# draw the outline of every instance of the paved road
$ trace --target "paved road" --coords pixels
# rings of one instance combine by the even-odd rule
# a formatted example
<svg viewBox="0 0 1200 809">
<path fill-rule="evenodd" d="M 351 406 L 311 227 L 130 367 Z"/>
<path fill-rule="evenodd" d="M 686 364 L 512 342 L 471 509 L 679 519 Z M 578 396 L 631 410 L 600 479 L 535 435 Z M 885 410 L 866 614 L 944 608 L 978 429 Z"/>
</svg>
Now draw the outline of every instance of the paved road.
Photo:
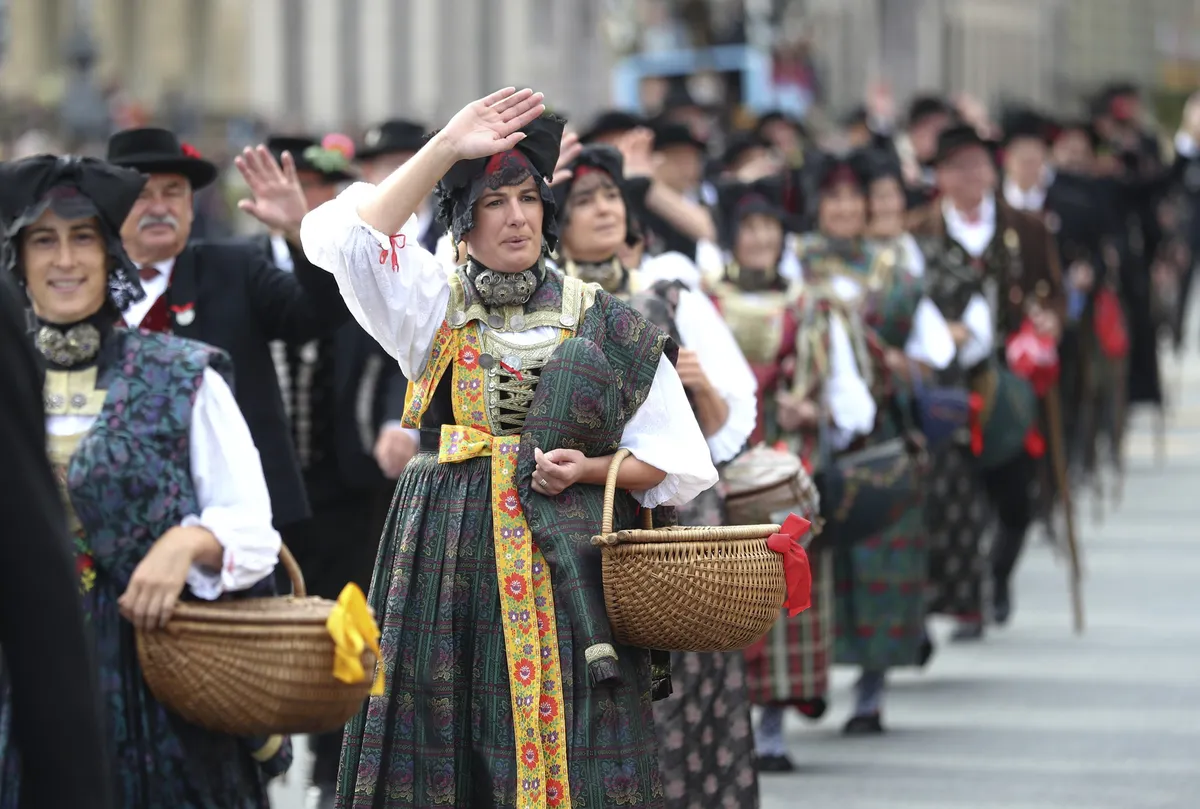
<svg viewBox="0 0 1200 809">
<path fill-rule="evenodd" d="M 1097 526 L 1087 503 L 1080 508 L 1086 568 L 1087 631 L 1083 637 L 1072 636 L 1065 568 L 1044 541 L 1033 542 L 1019 572 L 1015 621 L 979 645 L 941 645 L 927 672 L 898 675 L 885 711 L 890 733 L 876 740 L 846 739 L 837 733 L 850 705 L 851 672 L 839 673 L 832 714 L 816 727 L 794 720 L 788 729 L 801 771 L 763 779 L 764 808 L 809 807 L 848 809 L 1200 809 L 1200 387 L 1200 360 L 1193 354 L 1183 367 L 1170 362 L 1163 375 L 1177 402 L 1168 429 L 1168 458 L 1158 467 L 1150 417 L 1138 417 L 1129 441 L 1130 471 L 1122 508 Z"/>
<path fill-rule="evenodd" d="M 790 717 L 788 730 L 801 771 L 763 779 L 763 808 L 864 809 L 1200 809 L 1200 358 L 1193 354 L 1182 366 L 1168 361 L 1163 374 L 1176 403 L 1169 423 L 1166 465 L 1158 466 L 1150 417 L 1136 419 L 1129 445 L 1130 471 L 1122 507 L 1098 525 L 1087 502 L 1080 507 L 1086 566 L 1087 633 L 1081 638 L 1072 634 L 1065 568 L 1043 541 L 1032 542 L 1019 573 L 1015 621 L 979 645 L 942 645 L 925 673 L 897 675 L 887 706 L 888 735 L 874 740 L 844 739 L 837 733 L 849 707 L 852 672 L 839 672 L 831 714 L 817 727 Z M 276 786 L 276 809 L 304 809 L 303 759 L 288 783 Z"/>
</svg>

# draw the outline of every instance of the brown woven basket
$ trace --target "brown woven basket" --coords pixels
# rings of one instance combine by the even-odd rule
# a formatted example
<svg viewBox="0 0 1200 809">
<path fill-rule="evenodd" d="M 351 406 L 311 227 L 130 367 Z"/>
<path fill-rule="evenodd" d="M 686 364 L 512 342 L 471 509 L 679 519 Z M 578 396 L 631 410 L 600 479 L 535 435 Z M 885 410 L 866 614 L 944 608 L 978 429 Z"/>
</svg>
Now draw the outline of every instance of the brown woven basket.
<svg viewBox="0 0 1200 809">
<path fill-rule="evenodd" d="M 622 449 L 615 454 L 606 481 L 602 530 L 591 542 L 601 547 L 604 593 L 608 615 L 616 641 L 635 647 L 669 651 L 739 651 L 765 635 L 779 616 L 786 592 L 782 557 L 767 547 L 767 539 L 781 528 L 777 525 L 652 528 L 649 509 L 645 510 L 646 528 L 613 532 L 613 516 L 618 468 L 630 453 Z"/>
<path fill-rule="evenodd" d="M 292 554 L 283 546 L 279 557 L 293 583 L 293 596 L 208 603 L 179 603 L 165 629 L 154 632 L 137 631 L 137 648 L 144 677 L 152 693 L 164 705 L 187 720 L 208 729 L 237 736 L 327 732 L 340 728 L 359 710 L 370 689 L 376 662 L 373 652 L 364 652 L 363 665 L 368 677 L 364 683 L 346 684 L 333 677 L 334 645 L 325 625 L 335 602 L 307 596 L 303 576 Z"/>
</svg>

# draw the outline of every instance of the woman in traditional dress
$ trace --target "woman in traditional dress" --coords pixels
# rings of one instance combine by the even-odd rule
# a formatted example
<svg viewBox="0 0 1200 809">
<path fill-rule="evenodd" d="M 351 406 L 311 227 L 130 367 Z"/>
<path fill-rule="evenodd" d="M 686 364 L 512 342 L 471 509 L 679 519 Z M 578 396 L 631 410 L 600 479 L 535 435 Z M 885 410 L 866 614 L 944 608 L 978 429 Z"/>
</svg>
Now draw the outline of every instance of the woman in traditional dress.
<svg viewBox="0 0 1200 809">
<path fill-rule="evenodd" d="M 755 379 L 731 333 L 708 298 L 687 286 L 685 279 L 698 273 L 691 261 L 681 254 L 667 253 L 629 269 L 618 256 L 630 238 L 623 154 L 611 145 L 588 145 L 565 168 L 570 175 L 553 187 L 560 204 L 561 241 L 559 250 L 566 274 L 595 282 L 632 305 L 667 332 L 681 346 L 676 367 L 708 445 L 712 462 L 719 466 L 733 459 L 744 446 L 756 422 Z M 746 692 L 742 653 L 676 653 L 671 653 L 672 695 L 654 704 L 666 805 L 675 809 L 719 809 L 730 806 L 752 809 L 758 804 L 750 705 Z M 725 525 L 724 500 L 716 486 L 677 510 L 679 525 Z"/>
<path fill-rule="evenodd" d="M 954 359 L 954 344 L 947 325 L 936 308 L 919 293 L 919 285 L 910 269 L 900 266 L 892 250 L 875 253 L 867 241 L 868 183 L 885 172 L 869 152 L 827 157 L 817 171 L 818 230 L 799 241 L 799 256 L 803 269 L 799 347 L 792 397 L 804 399 L 793 417 L 810 442 L 816 440 L 821 464 L 848 451 L 893 438 L 916 428 L 901 389 L 905 381 L 923 367 L 944 368 Z M 901 516 L 876 535 L 838 544 L 834 551 L 836 590 L 836 660 L 861 667 L 853 713 L 843 729 L 849 735 L 880 733 L 883 691 L 887 669 L 919 662 L 925 635 L 926 530 L 920 489 L 905 488 L 904 502 L 892 505 Z M 826 426 L 814 423 L 813 415 L 823 404 L 833 419 Z M 865 502 L 859 496 L 851 508 L 882 508 L 882 504 Z M 886 339 L 873 329 L 882 326 Z"/>
<path fill-rule="evenodd" d="M 985 494 L 977 479 L 968 446 L 958 437 L 943 446 L 929 448 L 930 464 L 925 513 L 928 536 L 929 570 L 929 613 L 953 616 L 966 621 L 978 620 L 983 610 L 983 583 L 988 569 L 981 542 L 988 525 L 988 508 Z M 927 374 L 917 381 L 928 387 L 967 387 L 962 370 L 952 362 L 956 349 L 952 343 L 947 347 L 944 342 L 949 334 L 944 318 L 924 294 L 925 258 L 918 241 L 906 230 L 906 201 L 900 165 L 883 155 L 873 155 L 867 173 L 869 209 L 868 244 L 874 254 L 894 264 L 892 294 L 884 299 L 891 304 L 875 324 L 880 337 L 895 350 L 914 339 L 911 314 L 920 300 L 926 330 L 920 342 L 938 339 L 944 344 L 936 357 L 927 356 L 920 366 Z M 927 632 L 917 663 L 926 664 L 934 649 Z M 909 370 L 900 363 L 901 372 Z"/>
<path fill-rule="evenodd" d="M 603 486 L 613 453 L 623 446 L 634 455 L 619 468 L 615 525 L 630 527 L 639 506 L 682 505 L 717 482 L 716 470 L 669 355 L 675 352 L 667 335 L 599 287 L 546 269 L 544 256 L 558 241 L 556 203 L 549 186 L 560 148 L 564 121 L 544 114 L 540 94 L 508 89 L 466 106 L 421 151 L 378 187 L 358 183 L 305 218 L 302 234 L 306 252 L 334 274 L 354 316 L 397 360 L 411 384 L 404 426 L 422 429 L 422 451 L 402 476 L 379 554 L 369 600 L 381 621 L 386 694 L 372 699 L 348 726 L 339 786 L 340 807 L 520 806 L 662 806 L 651 706 L 654 675 L 649 652 L 615 642 L 604 608 L 598 553 L 589 542 L 601 522 Z M 417 241 L 415 210 L 437 185 L 440 218 L 469 252 L 467 262 L 450 275 Z"/>
<path fill-rule="evenodd" d="M 703 279 L 750 366 L 758 386 L 758 411 L 750 443 L 773 445 L 788 436 L 777 420 L 777 396 L 785 390 L 795 352 L 796 322 L 788 280 L 783 274 L 788 217 L 783 205 L 783 184 L 780 178 L 767 178 L 751 183 L 728 181 L 719 188 L 718 217 L 722 243 L 730 258 L 720 276 Z M 751 703 L 765 707 L 756 735 L 757 766 L 760 772 L 785 772 L 794 769 L 783 738 L 782 726 L 785 707 L 794 707 L 810 718 L 818 718 L 825 712 L 832 647 L 832 573 L 828 554 L 810 550 L 813 579 L 812 607 L 794 618 L 782 617 L 767 636 L 744 652 L 748 693 Z"/>
<path fill-rule="evenodd" d="M 255 745 L 189 724 L 157 701 L 142 678 L 134 631 L 161 631 L 181 597 L 211 600 L 269 581 L 280 547 L 258 453 L 226 380 L 232 368 L 226 354 L 183 338 L 117 328 L 120 310 L 143 296 L 136 269 L 122 248 L 118 229 L 145 185 L 144 175 L 87 158 L 39 156 L 0 166 L 0 215 L 4 221 L 3 271 L 14 271 L 29 297 L 36 320 L 31 337 L 47 364 L 45 403 L 50 458 L 57 471 L 74 538 L 85 614 L 94 633 L 99 679 L 106 707 L 119 806 L 134 809 L 266 809 L 266 785 L 255 758 L 271 758 L 281 740 Z M 0 807 L 18 806 L 20 758 L 7 744 L 11 707 L 6 698 L 0 708 Z"/>
</svg>

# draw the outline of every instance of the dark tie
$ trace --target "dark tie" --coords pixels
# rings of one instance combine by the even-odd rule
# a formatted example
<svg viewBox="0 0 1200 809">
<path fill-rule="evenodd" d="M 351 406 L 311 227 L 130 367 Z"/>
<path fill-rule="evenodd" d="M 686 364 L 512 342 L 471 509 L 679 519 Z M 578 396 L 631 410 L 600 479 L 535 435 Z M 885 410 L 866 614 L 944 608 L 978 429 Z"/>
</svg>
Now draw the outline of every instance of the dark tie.
<svg viewBox="0 0 1200 809">
<path fill-rule="evenodd" d="M 153 332 L 161 333 L 170 331 L 170 320 L 168 308 L 168 295 L 165 291 L 155 301 L 141 322 L 140 328 Z M 157 267 L 149 264 L 140 269 L 139 273 L 141 280 L 147 282 L 156 278 L 161 274 Z"/>
</svg>

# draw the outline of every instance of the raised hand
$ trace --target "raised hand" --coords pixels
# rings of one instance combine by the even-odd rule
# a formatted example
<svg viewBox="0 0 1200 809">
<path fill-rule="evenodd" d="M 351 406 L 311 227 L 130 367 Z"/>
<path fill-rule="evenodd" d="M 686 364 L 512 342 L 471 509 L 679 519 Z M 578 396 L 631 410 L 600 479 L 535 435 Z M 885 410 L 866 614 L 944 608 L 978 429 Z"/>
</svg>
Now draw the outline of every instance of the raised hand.
<svg viewBox="0 0 1200 809">
<path fill-rule="evenodd" d="M 561 140 L 559 157 L 550 185 L 552 187 L 571 179 L 573 172 L 568 167 L 581 153 L 583 146 L 578 135 L 573 132 L 565 132 Z"/>
<path fill-rule="evenodd" d="M 624 161 L 624 173 L 626 178 L 646 177 L 652 176 L 657 165 L 657 161 L 653 150 L 654 140 L 654 132 L 648 128 L 640 127 L 621 136 L 616 143 L 617 148 L 621 151 Z"/>
<path fill-rule="evenodd" d="M 295 163 L 290 153 L 284 152 L 281 166 L 265 146 L 260 145 L 256 148 L 247 147 L 240 156 L 235 159 L 235 164 L 250 188 L 253 198 L 239 202 L 239 208 L 274 230 L 283 233 L 298 244 L 300 224 L 308 209 L 303 189 L 297 174 Z"/>
<path fill-rule="evenodd" d="M 526 89 L 518 91 L 510 87 L 495 92 L 485 98 L 472 102 L 457 113 L 437 136 L 452 148 L 458 160 L 486 157 L 512 149 L 526 136 L 518 130 L 540 117 L 545 110 L 542 94 Z"/>
</svg>

